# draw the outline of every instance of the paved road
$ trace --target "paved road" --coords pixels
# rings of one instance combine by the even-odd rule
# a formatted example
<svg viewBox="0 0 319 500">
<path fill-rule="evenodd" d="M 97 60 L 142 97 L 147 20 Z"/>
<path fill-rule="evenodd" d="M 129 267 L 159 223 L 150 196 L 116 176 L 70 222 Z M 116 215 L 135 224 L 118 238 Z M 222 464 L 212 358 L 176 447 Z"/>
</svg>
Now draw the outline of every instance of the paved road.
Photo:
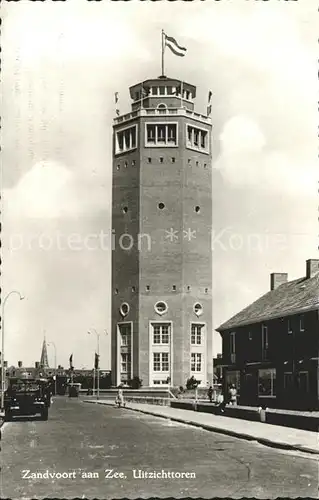
<svg viewBox="0 0 319 500">
<path fill-rule="evenodd" d="M 80 400 L 61 398 L 56 399 L 52 405 L 48 422 L 27 420 L 6 423 L 3 430 L 1 458 L 1 497 L 15 499 L 52 497 L 69 498 L 160 497 L 212 497 L 216 496 L 273 498 L 280 496 L 304 496 L 317 498 L 318 484 L 318 462 L 315 457 L 275 450 L 258 444 L 229 437 L 127 410 L 85 403 Z M 146 472 L 161 471 L 180 473 L 193 473 L 194 478 L 133 478 L 133 469 Z M 70 477 L 22 478 L 22 470 L 43 474 L 47 471 L 51 474 L 64 473 Z M 105 469 L 121 472 L 125 478 L 105 478 Z M 93 472 L 100 477 L 81 477 Z"/>
</svg>

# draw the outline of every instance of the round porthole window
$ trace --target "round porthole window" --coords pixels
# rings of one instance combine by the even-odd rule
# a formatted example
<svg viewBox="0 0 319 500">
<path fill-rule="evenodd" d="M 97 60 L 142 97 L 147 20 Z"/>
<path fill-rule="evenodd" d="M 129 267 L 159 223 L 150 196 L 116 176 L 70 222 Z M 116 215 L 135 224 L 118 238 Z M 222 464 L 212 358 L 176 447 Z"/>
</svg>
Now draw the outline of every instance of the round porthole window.
<svg viewBox="0 0 319 500">
<path fill-rule="evenodd" d="M 198 206 L 195 207 L 195 212 L 198 213 L 200 212 L 200 207 Z"/>
<path fill-rule="evenodd" d="M 162 315 L 166 313 L 168 309 L 166 302 L 160 301 L 156 303 L 154 307 L 157 314 Z"/>
<path fill-rule="evenodd" d="M 200 316 L 203 312 L 203 308 L 201 304 L 199 303 L 195 303 L 193 308 L 194 312 L 197 316 Z"/>
<path fill-rule="evenodd" d="M 158 208 L 162 210 L 162 209 L 166 208 L 165 207 L 164 203 L 160 202 L 158 205 Z"/>
<path fill-rule="evenodd" d="M 129 304 L 125 302 L 121 304 L 120 308 L 120 312 L 123 317 L 127 316 L 130 310 Z"/>
</svg>

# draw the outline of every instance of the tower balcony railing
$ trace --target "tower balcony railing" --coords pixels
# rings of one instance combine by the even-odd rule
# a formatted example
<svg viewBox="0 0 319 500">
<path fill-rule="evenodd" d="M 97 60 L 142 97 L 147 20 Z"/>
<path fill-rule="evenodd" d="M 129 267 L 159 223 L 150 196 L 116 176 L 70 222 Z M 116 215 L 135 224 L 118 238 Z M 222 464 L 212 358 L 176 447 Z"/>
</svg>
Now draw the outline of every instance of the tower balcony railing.
<svg viewBox="0 0 319 500">
<path fill-rule="evenodd" d="M 210 124 L 211 122 L 211 118 L 196 112 L 183 108 L 143 108 L 114 118 L 114 124 L 119 124 L 124 123 L 135 118 L 143 116 L 179 116 L 187 116 L 193 119 Z"/>
</svg>

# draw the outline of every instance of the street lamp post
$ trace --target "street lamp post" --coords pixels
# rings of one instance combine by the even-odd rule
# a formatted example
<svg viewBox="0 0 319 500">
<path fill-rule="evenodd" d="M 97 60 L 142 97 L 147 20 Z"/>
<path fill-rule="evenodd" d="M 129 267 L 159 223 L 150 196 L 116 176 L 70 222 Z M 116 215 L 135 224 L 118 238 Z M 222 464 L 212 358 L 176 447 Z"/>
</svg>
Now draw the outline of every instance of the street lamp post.
<svg viewBox="0 0 319 500">
<path fill-rule="evenodd" d="M 54 342 L 51 341 L 46 345 L 51 346 L 51 344 L 54 348 L 54 358 L 55 376 L 55 397 L 57 394 L 57 353 L 56 346 Z"/>
<path fill-rule="evenodd" d="M 97 354 L 98 358 L 97 375 L 96 380 L 97 378 L 97 399 L 99 399 L 100 383 L 100 333 L 98 333 L 96 329 L 92 329 L 92 331 L 96 334 L 97 338 Z M 104 331 L 107 336 L 107 332 L 105 329 Z M 88 331 L 88 334 L 91 334 L 91 331 Z M 94 368 L 94 375 L 95 373 L 95 366 Z"/>
<path fill-rule="evenodd" d="M 25 298 L 18 291 L 14 290 L 13 290 L 7 294 L 4 299 L 2 305 L 2 340 L 1 361 L 1 409 L 3 412 L 4 408 L 4 403 L 5 381 L 5 377 L 4 356 L 4 348 L 5 328 L 5 323 L 4 321 L 5 317 L 4 312 L 5 314 L 5 306 L 8 299 L 11 295 L 16 294 L 18 295 L 20 300 L 22 300 Z"/>
</svg>

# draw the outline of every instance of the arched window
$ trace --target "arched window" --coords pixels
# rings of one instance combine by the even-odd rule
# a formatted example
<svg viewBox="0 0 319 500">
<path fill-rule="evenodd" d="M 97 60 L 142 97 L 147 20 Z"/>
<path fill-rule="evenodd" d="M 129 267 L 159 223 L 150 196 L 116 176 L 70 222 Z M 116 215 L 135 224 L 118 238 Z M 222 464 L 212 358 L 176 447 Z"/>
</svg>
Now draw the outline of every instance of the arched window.
<svg viewBox="0 0 319 500">
<path fill-rule="evenodd" d="M 166 114 L 167 109 L 167 105 L 163 103 L 160 103 L 157 107 L 157 108 L 159 112 L 159 114 Z"/>
</svg>

